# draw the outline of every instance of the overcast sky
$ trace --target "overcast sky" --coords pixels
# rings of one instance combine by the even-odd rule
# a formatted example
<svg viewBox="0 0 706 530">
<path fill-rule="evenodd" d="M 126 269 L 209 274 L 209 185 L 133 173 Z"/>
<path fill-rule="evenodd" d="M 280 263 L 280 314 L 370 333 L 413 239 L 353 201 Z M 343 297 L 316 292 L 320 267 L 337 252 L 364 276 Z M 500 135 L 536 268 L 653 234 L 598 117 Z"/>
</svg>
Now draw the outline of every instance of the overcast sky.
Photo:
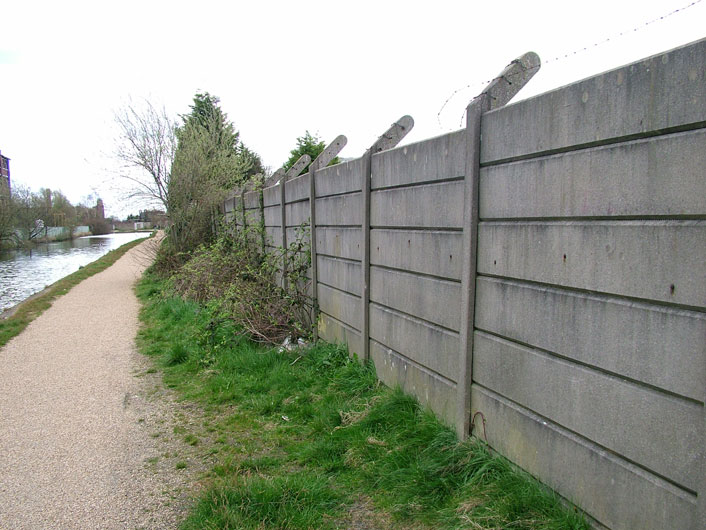
<svg viewBox="0 0 706 530">
<path fill-rule="evenodd" d="M 706 0 L 645 27 L 645 23 L 692 4 L 692 0 L 497 1 L 487 2 L 433 0 L 423 1 L 228 1 L 42 1 L 6 1 L 0 11 L 0 151 L 11 159 L 12 180 L 36 188 L 61 189 L 75 204 L 92 192 L 104 198 L 107 214 L 125 215 L 138 210 L 140 205 L 125 204 L 114 189 L 116 165 L 111 158 L 116 133 L 112 115 L 129 100 L 144 98 L 176 115 L 186 113 L 196 91 L 207 91 L 221 98 L 221 106 L 240 132 L 242 140 L 274 170 L 286 160 L 298 137 L 308 130 L 329 141 L 339 134 L 347 135 L 348 143 L 341 156 L 358 157 L 396 118 L 409 113 L 416 123 L 405 144 L 460 128 L 464 107 L 508 62 L 527 51 L 537 52 L 545 64 L 517 99 L 528 97 L 675 47 L 706 37 Z M 451 99 L 438 120 L 437 113 L 453 92 L 470 84 Z M 587 46 L 590 50 L 562 58 Z"/>
</svg>

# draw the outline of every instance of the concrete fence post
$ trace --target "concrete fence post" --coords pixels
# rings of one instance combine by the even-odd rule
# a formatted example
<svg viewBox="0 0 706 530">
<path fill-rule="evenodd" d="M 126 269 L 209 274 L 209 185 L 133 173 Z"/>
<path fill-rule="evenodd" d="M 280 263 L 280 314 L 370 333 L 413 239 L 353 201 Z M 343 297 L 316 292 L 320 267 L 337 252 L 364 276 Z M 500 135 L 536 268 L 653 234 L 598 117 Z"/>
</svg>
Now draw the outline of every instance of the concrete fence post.
<svg viewBox="0 0 706 530">
<path fill-rule="evenodd" d="M 287 243 L 286 224 L 286 174 L 282 173 L 279 178 L 280 194 L 280 215 L 281 237 L 281 245 L 283 254 L 282 263 L 282 287 L 286 289 L 286 273 L 287 253 L 288 241 Z"/>
<path fill-rule="evenodd" d="M 241 210 L 242 226 L 243 230 L 245 230 L 247 226 L 247 223 L 245 211 L 245 202 L 244 198 L 246 191 L 246 189 L 244 185 L 242 189 L 241 188 L 240 199 Z"/>
<path fill-rule="evenodd" d="M 487 105 L 488 98 L 486 94 L 481 94 L 467 107 L 465 176 L 464 183 L 463 246 L 463 264 L 461 282 L 461 318 L 459 372 L 457 384 L 457 433 L 460 439 L 466 439 L 470 432 L 473 333 L 474 327 L 476 262 L 478 217 L 478 184 L 480 168 L 480 142 L 481 116 Z"/>
<path fill-rule="evenodd" d="M 361 353 L 363 362 L 368 361 L 370 357 L 370 288 L 370 233 L 371 227 L 370 220 L 371 210 L 370 206 L 371 196 L 372 160 L 372 149 L 368 149 L 363 156 L 362 181 L 363 218 L 362 223 L 362 230 L 363 252 L 361 266 L 361 278 L 362 282 L 361 297 L 362 317 L 361 328 L 361 338 L 363 350 Z"/>
<path fill-rule="evenodd" d="M 475 315 L 475 297 L 478 237 L 481 128 L 482 115 L 487 111 L 504 106 L 534 75 L 540 67 L 539 57 L 534 52 L 528 52 L 510 63 L 467 108 L 465 177 L 464 182 L 463 251 L 460 342 L 459 372 L 457 384 L 457 413 L 456 428 L 459 439 L 466 439 L 471 433 L 471 395 L 474 329 Z"/>
<path fill-rule="evenodd" d="M 701 452 L 700 456 L 701 474 L 701 479 L 699 483 L 699 489 L 697 492 L 697 501 L 696 528 L 706 528 L 706 407 L 704 407 L 702 412 L 701 433 Z"/>
<path fill-rule="evenodd" d="M 286 181 L 299 175 L 303 170 L 311 161 L 310 156 L 305 154 L 300 157 L 290 169 L 285 172 L 284 168 L 281 168 L 272 176 L 275 177 L 279 176 L 281 217 L 281 236 L 282 258 L 282 288 L 286 290 L 288 286 L 287 275 L 288 243 L 287 239 L 286 208 Z"/>
<path fill-rule="evenodd" d="M 264 179 L 258 178 L 256 185 L 258 192 L 258 201 L 260 214 L 259 217 L 260 221 L 259 222 L 260 226 L 259 226 L 261 249 L 263 256 L 265 255 L 267 249 L 266 244 L 266 231 L 265 226 L 264 203 Z"/>
<path fill-rule="evenodd" d="M 361 266 L 362 280 L 362 295 L 361 299 L 362 311 L 361 339 L 363 345 L 362 360 L 367 361 L 370 357 L 369 331 L 370 321 L 370 234 L 371 226 L 370 221 L 371 211 L 370 207 L 371 195 L 372 163 L 372 155 L 379 152 L 393 148 L 407 135 L 414 125 L 414 120 L 410 116 L 406 115 L 390 126 L 363 155 L 362 184 L 363 215 L 362 228 L 363 253 Z"/>
<path fill-rule="evenodd" d="M 333 160 L 346 144 L 347 140 L 345 136 L 340 135 L 330 143 L 309 166 L 310 186 L 310 242 L 312 294 L 312 298 L 313 312 L 312 316 L 313 326 L 313 341 L 318 342 L 318 317 L 319 313 L 318 298 L 318 275 L 316 229 L 316 198 L 315 175 L 316 171 L 327 166 Z"/>
</svg>

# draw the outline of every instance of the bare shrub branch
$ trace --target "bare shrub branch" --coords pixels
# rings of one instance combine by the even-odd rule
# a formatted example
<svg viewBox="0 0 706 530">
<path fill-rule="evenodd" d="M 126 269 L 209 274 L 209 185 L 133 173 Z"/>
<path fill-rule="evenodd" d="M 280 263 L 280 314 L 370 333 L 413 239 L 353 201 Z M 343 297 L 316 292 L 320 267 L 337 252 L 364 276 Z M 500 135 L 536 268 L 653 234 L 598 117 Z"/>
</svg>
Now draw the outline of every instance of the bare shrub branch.
<svg viewBox="0 0 706 530">
<path fill-rule="evenodd" d="M 168 189 L 171 176 L 171 169 L 177 147 L 176 132 L 176 123 L 167 113 L 164 107 L 160 109 L 154 107 L 151 102 L 145 100 L 139 104 L 131 101 L 115 114 L 115 121 L 119 129 L 119 136 L 116 148 L 115 156 L 121 164 L 121 177 L 129 183 L 128 198 L 138 199 L 147 204 L 158 204 L 166 209 L 168 204 Z"/>
</svg>

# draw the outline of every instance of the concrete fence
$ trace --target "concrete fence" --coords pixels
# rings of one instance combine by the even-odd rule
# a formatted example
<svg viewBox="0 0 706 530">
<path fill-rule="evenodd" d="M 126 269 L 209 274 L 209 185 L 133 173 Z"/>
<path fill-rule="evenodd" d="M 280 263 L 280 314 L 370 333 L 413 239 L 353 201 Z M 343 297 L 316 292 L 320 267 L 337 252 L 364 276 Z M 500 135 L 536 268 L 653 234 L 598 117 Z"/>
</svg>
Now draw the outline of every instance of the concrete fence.
<svg viewBox="0 0 706 530">
<path fill-rule="evenodd" d="M 43 237 L 49 240 L 63 240 L 91 234 L 89 226 L 81 225 L 73 228 L 72 232 L 70 227 L 46 227 L 44 233 Z"/>
<path fill-rule="evenodd" d="M 411 118 L 400 119 L 362 158 L 327 168 L 322 160 L 304 175 L 277 173 L 277 183 L 262 190 L 237 193 L 223 205 L 227 217 L 237 223 L 264 223 L 268 246 L 286 246 L 300 224 L 312 220 L 312 274 L 320 338 L 346 343 L 351 351 L 374 361 L 380 380 L 413 393 L 461 434 L 485 437 L 492 447 L 587 512 L 600 525 L 613 529 L 706 529 L 706 345 L 706 39 L 511 105 L 503 106 L 540 66 L 534 53 L 513 62 L 469 107 L 467 129 L 394 149 L 394 145 L 412 126 Z"/>
</svg>

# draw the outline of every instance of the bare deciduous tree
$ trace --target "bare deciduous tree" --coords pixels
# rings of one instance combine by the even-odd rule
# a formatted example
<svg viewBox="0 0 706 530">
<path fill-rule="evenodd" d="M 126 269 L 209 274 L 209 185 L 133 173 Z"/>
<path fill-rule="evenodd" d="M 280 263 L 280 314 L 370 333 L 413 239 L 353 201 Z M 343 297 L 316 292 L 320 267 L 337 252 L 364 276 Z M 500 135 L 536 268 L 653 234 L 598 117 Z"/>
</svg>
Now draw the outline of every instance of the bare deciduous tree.
<svg viewBox="0 0 706 530">
<path fill-rule="evenodd" d="M 166 210 L 168 205 L 168 188 L 171 176 L 171 168 L 177 146 L 176 133 L 176 122 L 169 116 L 164 108 L 159 109 L 146 100 L 141 105 L 131 101 L 115 114 L 115 120 L 119 128 L 119 135 L 115 155 L 122 165 L 121 176 L 131 183 L 127 198 L 136 199 L 151 205 L 158 204 Z"/>
</svg>

